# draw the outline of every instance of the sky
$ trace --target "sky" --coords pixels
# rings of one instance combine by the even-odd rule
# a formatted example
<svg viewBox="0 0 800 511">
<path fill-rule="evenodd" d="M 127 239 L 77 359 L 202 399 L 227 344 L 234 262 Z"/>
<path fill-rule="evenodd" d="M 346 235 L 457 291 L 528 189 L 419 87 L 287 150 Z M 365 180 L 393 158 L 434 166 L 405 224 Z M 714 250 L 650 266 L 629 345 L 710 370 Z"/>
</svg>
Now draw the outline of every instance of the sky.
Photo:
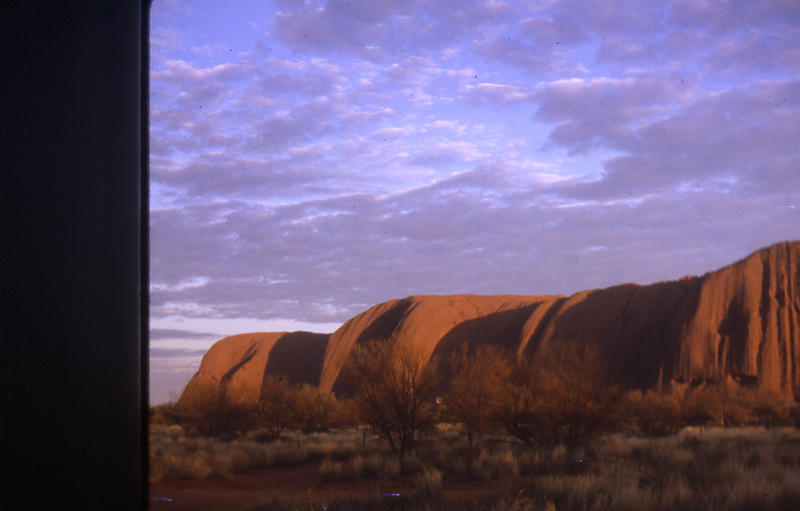
<svg viewBox="0 0 800 511">
<path fill-rule="evenodd" d="M 197 368 L 204 352 L 222 336 L 253 331 L 332 331 L 354 315 L 382 301 L 417 294 L 563 294 L 631 282 L 642 284 L 707 273 L 778 241 L 800 239 L 800 0 L 686 2 L 442 0 L 260 0 L 214 1 L 154 0 L 151 12 L 150 54 L 151 403 L 173 400 Z"/>
</svg>

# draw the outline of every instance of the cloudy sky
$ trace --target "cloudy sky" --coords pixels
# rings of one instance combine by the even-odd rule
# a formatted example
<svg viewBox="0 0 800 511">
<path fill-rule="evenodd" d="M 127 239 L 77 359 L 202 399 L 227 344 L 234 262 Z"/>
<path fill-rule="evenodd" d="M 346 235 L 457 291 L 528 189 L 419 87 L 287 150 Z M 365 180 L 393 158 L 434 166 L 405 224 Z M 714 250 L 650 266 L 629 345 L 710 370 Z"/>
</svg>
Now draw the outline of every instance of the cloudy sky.
<svg viewBox="0 0 800 511">
<path fill-rule="evenodd" d="M 330 332 L 347 319 L 377 302 L 422 293 L 562 294 L 627 282 L 645 284 L 713 270 L 774 242 L 800 238 L 800 4 L 797 0 L 688 2 L 441 0 L 250 0 L 244 1 L 154 0 L 151 27 L 151 397 L 155 403 L 175 396 L 196 369 L 201 355 L 220 336 L 250 331 L 303 329 Z"/>
</svg>

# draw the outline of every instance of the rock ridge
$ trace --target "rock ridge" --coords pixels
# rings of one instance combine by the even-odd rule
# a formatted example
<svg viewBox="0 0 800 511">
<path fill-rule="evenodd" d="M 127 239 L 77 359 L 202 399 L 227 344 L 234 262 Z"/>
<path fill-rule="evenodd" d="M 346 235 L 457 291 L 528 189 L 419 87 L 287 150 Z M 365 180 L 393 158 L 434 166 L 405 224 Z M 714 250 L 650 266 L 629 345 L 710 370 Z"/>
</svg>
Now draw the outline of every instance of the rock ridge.
<svg viewBox="0 0 800 511">
<path fill-rule="evenodd" d="M 243 334 L 224 338 L 211 347 L 186 389 L 206 380 L 227 386 L 243 399 L 256 399 L 265 374 L 284 374 L 293 382 L 310 383 L 325 391 L 346 392 L 340 380 L 341 369 L 354 346 L 372 339 L 386 339 L 417 349 L 427 361 L 433 355 L 444 359 L 463 342 L 475 344 L 492 343 L 508 347 L 521 356 L 535 357 L 540 350 L 555 348 L 566 342 L 593 343 L 614 379 L 624 387 L 679 392 L 702 385 L 723 383 L 777 394 L 800 400 L 800 240 L 774 244 L 720 269 L 701 275 L 643 285 L 629 283 L 570 295 L 416 295 L 380 303 L 355 316 L 330 335 L 304 332 Z"/>
</svg>

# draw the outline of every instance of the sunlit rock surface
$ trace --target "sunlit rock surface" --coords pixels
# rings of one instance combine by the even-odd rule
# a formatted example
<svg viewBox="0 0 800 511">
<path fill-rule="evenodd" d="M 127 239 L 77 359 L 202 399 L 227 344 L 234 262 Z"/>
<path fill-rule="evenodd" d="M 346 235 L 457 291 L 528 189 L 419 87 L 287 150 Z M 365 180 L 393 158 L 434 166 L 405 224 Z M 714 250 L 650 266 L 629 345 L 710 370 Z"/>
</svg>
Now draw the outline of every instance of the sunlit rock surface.
<svg viewBox="0 0 800 511">
<path fill-rule="evenodd" d="M 758 251 L 740 261 L 705 275 L 647 285 L 625 284 L 604 289 L 585 291 L 569 296 L 460 295 L 444 296 L 432 295 L 412 296 L 379 304 L 352 318 L 331 335 L 302 332 L 243 334 L 222 339 L 210 349 L 187 388 L 204 380 L 224 384 L 242 398 L 256 398 L 265 374 L 285 374 L 290 381 L 317 384 L 321 389 L 347 393 L 340 380 L 341 370 L 354 345 L 373 339 L 385 339 L 415 347 L 425 359 L 435 356 L 447 361 L 451 351 L 462 343 L 496 343 L 510 348 L 522 356 L 533 356 L 544 347 L 555 347 L 566 341 L 595 344 L 618 383 L 631 388 L 681 391 L 688 387 L 723 382 L 750 388 L 773 391 L 788 397 L 800 397 L 800 242 L 783 242 Z"/>
</svg>

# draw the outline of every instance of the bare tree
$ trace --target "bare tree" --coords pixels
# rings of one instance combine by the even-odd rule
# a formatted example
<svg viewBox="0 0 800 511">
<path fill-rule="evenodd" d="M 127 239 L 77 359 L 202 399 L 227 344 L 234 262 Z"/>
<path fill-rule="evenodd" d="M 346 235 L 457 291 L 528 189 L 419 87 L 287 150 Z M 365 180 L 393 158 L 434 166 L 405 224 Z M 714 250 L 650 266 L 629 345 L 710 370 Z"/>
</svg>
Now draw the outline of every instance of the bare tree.
<svg viewBox="0 0 800 511">
<path fill-rule="evenodd" d="M 284 430 L 293 426 L 296 420 L 295 410 L 297 409 L 295 394 L 286 377 L 282 375 L 269 375 L 264 378 L 260 395 L 254 407 L 255 414 L 260 424 L 268 429 L 267 439 L 277 439 Z"/>
<path fill-rule="evenodd" d="M 419 432 L 432 428 L 435 423 L 435 401 L 437 390 L 436 361 L 430 361 L 426 364 L 420 352 L 391 340 L 383 341 L 371 341 L 355 347 L 345 369 L 346 375 L 355 389 L 354 404 L 361 420 L 370 426 L 374 432 L 387 441 L 393 452 L 402 462 L 407 454 L 417 445 Z"/>
<path fill-rule="evenodd" d="M 504 427 L 507 433 L 515 437 L 530 446 L 544 438 L 548 425 L 544 422 L 545 404 L 542 395 L 537 388 L 536 369 L 531 360 L 527 358 L 522 358 L 514 362 L 511 374 L 498 401 L 494 411 L 494 419 Z"/>
<path fill-rule="evenodd" d="M 230 436 L 247 429 L 252 425 L 248 407 L 231 399 L 226 385 L 209 381 L 197 383 L 187 387 L 177 404 L 175 410 L 180 422 L 184 425 L 190 434 L 221 437 Z"/>
<path fill-rule="evenodd" d="M 334 415 L 337 404 L 334 394 L 320 391 L 317 387 L 308 384 L 304 384 L 293 390 L 294 400 L 294 426 L 305 432 L 315 431 L 319 431 L 329 428 L 335 419 Z"/>
<path fill-rule="evenodd" d="M 605 367 L 601 360 L 597 348 L 591 345 L 580 345 L 573 343 L 564 343 L 537 355 L 535 362 L 535 374 L 536 390 L 541 397 L 543 417 L 547 432 L 557 441 L 565 444 L 570 452 L 580 445 L 586 445 L 599 434 L 613 429 L 617 424 L 617 412 L 621 394 L 619 388 L 608 382 Z"/>
<path fill-rule="evenodd" d="M 616 413 L 620 392 L 617 387 L 607 383 L 604 367 L 595 348 L 568 343 L 564 343 L 539 352 L 532 359 L 522 358 L 516 362 L 511 382 L 499 407 L 498 419 L 509 433 L 529 445 L 536 443 L 564 443 L 571 454 L 580 445 L 587 445 L 595 436 L 616 426 Z"/>
<path fill-rule="evenodd" d="M 482 434 L 497 428 L 498 405 L 508 395 L 513 366 L 511 356 L 505 351 L 494 345 L 482 345 L 470 353 L 466 342 L 460 349 L 454 352 L 451 361 L 452 376 L 449 387 L 443 398 L 447 416 L 462 425 L 467 435 L 469 457 L 468 466 L 470 470 L 478 447 Z"/>
<path fill-rule="evenodd" d="M 643 394 L 640 390 L 634 390 L 626 393 L 622 401 L 627 418 L 637 432 L 649 436 L 659 436 L 670 435 L 678 432 L 681 426 L 681 411 L 680 402 L 676 395 L 657 392 L 650 390 Z"/>
</svg>

